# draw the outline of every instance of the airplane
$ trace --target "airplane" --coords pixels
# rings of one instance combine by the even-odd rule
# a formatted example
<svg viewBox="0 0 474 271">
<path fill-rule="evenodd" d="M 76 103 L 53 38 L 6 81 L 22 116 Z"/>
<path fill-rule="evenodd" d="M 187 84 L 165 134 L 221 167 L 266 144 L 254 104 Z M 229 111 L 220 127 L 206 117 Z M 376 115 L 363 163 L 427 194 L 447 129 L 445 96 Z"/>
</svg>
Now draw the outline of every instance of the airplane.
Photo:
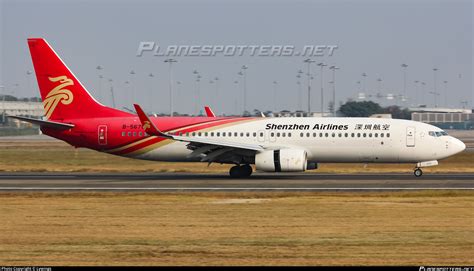
<svg viewBox="0 0 474 271">
<path fill-rule="evenodd" d="M 266 172 L 300 172 L 317 169 L 319 163 L 414 163 L 414 176 L 419 177 L 423 175 L 422 168 L 438 165 L 438 160 L 446 158 L 461 152 L 465 149 L 465 144 L 439 128 L 428 124 L 408 120 L 369 118 L 346 118 L 292 117 L 288 118 L 258 117 L 217 117 L 213 114 L 209 117 L 148 117 L 138 104 L 134 105 L 138 115 L 102 105 L 86 89 L 46 41 L 41 38 L 29 38 L 28 43 L 45 111 L 45 119 L 41 120 L 17 116 L 11 117 L 39 125 L 42 132 L 47 135 L 64 141 L 75 147 L 81 147 L 124 157 L 157 161 L 198 162 L 232 164 L 229 173 L 232 178 L 249 177 L 252 173 L 254 164 L 256 170 Z"/>
</svg>

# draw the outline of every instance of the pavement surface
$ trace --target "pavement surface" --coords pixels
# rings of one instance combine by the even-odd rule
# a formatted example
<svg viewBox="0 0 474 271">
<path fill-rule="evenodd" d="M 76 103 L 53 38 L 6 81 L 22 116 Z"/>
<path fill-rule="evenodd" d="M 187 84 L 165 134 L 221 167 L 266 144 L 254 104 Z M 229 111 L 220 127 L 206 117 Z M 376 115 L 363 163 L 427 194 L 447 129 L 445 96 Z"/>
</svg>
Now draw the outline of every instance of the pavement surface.
<svg viewBox="0 0 474 271">
<path fill-rule="evenodd" d="M 226 175 L 216 174 L 166 173 L 148 174 L 62 174 L 11 173 L 7 174 L 0 174 L 0 191 L 127 191 L 227 191 L 377 191 L 410 190 L 474 190 L 474 174 L 426 174 L 418 179 L 411 174 L 368 174 L 346 175 L 316 174 L 301 173 L 295 174 L 279 174 L 257 173 L 248 178 L 232 179 Z"/>
</svg>

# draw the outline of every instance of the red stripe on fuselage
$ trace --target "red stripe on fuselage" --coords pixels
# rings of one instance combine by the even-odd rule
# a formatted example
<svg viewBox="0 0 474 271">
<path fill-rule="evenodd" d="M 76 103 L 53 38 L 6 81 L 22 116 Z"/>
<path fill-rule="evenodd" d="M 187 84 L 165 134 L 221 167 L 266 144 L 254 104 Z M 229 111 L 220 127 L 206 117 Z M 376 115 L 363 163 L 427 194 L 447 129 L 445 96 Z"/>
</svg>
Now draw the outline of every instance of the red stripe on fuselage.
<svg viewBox="0 0 474 271">
<path fill-rule="evenodd" d="M 184 125 L 179 128 L 169 129 L 168 131 L 176 130 L 182 128 L 179 132 L 184 134 L 186 133 L 199 131 L 205 129 L 241 121 L 250 120 L 253 118 L 232 118 L 230 119 L 223 119 L 201 123 L 202 124 L 195 127 L 196 123 L 188 125 L 186 126 L 193 126 L 187 129 L 186 129 Z M 120 155 L 124 155 L 141 149 L 164 140 L 166 138 L 156 137 L 155 138 L 148 140 L 117 152 L 113 152 L 113 154 Z M 142 138 L 126 144 L 132 144 L 132 143 L 143 139 L 144 138 Z"/>
</svg>

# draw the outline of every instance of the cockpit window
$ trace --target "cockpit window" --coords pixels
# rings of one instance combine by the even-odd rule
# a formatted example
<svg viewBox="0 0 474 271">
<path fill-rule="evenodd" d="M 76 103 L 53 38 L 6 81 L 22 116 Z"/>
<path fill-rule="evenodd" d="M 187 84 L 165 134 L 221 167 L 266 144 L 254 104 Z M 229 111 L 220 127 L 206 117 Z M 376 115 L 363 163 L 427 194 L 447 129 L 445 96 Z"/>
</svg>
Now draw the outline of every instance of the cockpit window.
<svg viewBox="0 0 474 271">
<path fill-rule="evenodd" d="M 437 137 L 446 136 L 448 135 L 448 133 L 444 131 L 430 131 L 428 132 L 429 136 Z"/>
</svg>

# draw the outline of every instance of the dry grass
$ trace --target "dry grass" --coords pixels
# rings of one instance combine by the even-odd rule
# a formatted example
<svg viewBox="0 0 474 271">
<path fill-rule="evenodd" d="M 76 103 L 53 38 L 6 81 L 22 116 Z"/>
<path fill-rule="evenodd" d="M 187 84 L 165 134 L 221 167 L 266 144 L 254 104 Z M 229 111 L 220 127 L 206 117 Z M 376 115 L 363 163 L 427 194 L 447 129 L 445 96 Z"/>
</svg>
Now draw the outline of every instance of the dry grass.
<svg viewBox="0 0 474 271">
<path fill-rule="evenodd" d="M 158 162 L 138 160 L 120 157 L 85 149 L 75 149 L 59 141 L 34 141 L 30 142 L 12 141 L 0 141 L 0 171 L 63 172 L 212 172 L 227 173 L 230 166 L 226 165 L 213 164 L 209 167 L 204 163 L 176 163 Z M 414 165 L 410 164 L 322 164 L 319 170 L 308 172 L 315 173 L 331 173 L 335 172 L 342 173 L 400 172 L 411 172 Z M 425 173 L 436 172 L 474 172 L 474 152 L 465 152 L 448 159 L 441 161 L 439 166 L 425 169 Z"/>
<path fill-rule="evenodd" d="M 235 193 L 197 194 L 73 193 L 69 194 L 49 193 L 0 193 L 0 265 L 256 265 L 468 265 L 473 265 L 474 229 L 473 210 L 474 206 L 473 193 L 469 191 L 458 192 L 427 191 L 423 192 L 375 193 L 360 194 L 346 193 Z"/>
</svg>

